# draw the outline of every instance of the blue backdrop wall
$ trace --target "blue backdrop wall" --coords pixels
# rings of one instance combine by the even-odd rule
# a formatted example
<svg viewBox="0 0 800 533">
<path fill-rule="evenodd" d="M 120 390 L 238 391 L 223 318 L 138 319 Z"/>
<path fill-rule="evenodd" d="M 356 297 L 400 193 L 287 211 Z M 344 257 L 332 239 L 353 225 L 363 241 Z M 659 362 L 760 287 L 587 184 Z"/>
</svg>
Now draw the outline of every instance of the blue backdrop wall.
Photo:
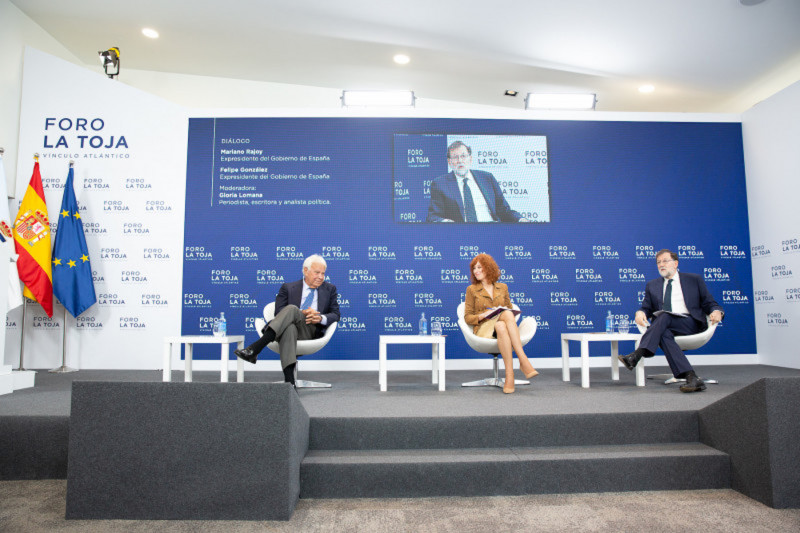
<svg viewBox="0 0 800 533">
<path fill-rule="evenodd" d="M 540 327 L 527 352 L 530 357 L 558 357 L 560 332 L 603 330 L 606 313 L 632 318 L 642 298 L 645 282 L 657 276 L 654 253 L 664 247 L 678 252 L 680 270 L 701 274 L 726 313 L 723 329 L 699 353 L 756 353 L 741 123 L 620 122 L 394 118 L 200 118 L 190 119 L 184 244 L 182 334 L 209 334 L 214 317 L 225 311 L 230 334 L 246 333 L 248 343 L 256 338 L 250 325 L 284 282 L 300 279 L 303 259 L 314 252 L 327 257 L 329 280 L 339 288 L 342 317 L 339 330 L 320 358 L 331 359 L 376 359 L 379 334 L 414 333 L 421 313 L 443 323 L 449 359 L 477 357 L 458 333 L 455 312 L 469 282 L 468 263 L 477 252 L 491 253 L 503 270 L 503 279 L 524 315 L 535 315 Z M 464 138 L 473 149 L 473 168 L 492 171 L 511 206 L 535 223 L 425 224 L 432 179 L 447 172 L 447 143 Z M 219 358 L 218 350 L 197 348 L 197 358 Z M 410 347 L 407 357 L 430 357 L 424 347 Z M 608 351 L 598 346 L 595 356 Z"/>
</svg>

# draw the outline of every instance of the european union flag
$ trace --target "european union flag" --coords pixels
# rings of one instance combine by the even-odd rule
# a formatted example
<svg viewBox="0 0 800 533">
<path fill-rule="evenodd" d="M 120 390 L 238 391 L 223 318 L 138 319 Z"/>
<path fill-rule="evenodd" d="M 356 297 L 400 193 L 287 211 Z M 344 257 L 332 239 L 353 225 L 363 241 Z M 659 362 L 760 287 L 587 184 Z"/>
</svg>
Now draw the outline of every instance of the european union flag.
<svg viewBox="0 0 800 533">
<path fill-rule="evenodd" d="M 53 293 L 64 306 L 75 318 L 97 301 L 93 283 L 92 271 L 82 223 L 73 187 L 74 169 L 70 167 L 64 190 L 52 259 Z"/>
</svg>

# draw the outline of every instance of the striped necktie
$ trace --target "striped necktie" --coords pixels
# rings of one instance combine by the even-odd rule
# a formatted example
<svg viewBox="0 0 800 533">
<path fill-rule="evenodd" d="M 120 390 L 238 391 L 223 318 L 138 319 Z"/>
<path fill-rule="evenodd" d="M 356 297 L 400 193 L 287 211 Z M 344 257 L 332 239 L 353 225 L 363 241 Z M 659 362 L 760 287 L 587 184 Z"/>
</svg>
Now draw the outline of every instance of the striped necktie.
<svg viewBox="0 0 800 533">
<path fill-rule="evenodd" d="M 307 296 L 302 304 L 301 309 L 306 309 L 310 308 L 313 302 L 314 297 L 316 289 L 310 289 L 310 290 Z"/>
</svg>

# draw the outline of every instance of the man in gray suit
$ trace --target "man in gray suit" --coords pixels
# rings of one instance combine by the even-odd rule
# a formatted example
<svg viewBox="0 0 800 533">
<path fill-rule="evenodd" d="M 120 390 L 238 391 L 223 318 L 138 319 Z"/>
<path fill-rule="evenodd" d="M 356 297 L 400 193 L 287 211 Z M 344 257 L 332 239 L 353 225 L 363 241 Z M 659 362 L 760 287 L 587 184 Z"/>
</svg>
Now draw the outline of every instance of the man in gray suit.
<svg viewBox="0 0 800 533">
<path fill-rule="evenodd" d="M 303 279 L 282 285 L 276 297 L 275 317 L 261 329 L 262 336 L 247 348 L 234 351 L 238 357 L 255 365 L 259 353 L 270 343 L 277 340 L 280 348 L 280 357 L 286 383 L 295 383 L 294 372 L 297 360 L 297 341 L 323 337 L 328 326 L 340 318 L 337 289 L 334 285 L 325 281 L 326 261 L 322 256 L 314 254 L 305 259 L 303 266 Z"/>
</svg>

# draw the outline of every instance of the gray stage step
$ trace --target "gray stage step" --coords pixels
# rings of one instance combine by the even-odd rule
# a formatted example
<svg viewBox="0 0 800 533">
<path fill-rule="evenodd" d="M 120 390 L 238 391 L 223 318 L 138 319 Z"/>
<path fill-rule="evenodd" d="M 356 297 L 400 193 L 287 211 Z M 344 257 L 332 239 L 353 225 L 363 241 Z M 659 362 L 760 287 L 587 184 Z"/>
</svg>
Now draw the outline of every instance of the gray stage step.
<svg viewBox="0 0 800 533">
<path fill-rule="evenodd" d="M 479 496 L 527 494 L 656 490 L 687 490 L 725 488 L 730 487 L 730 461 L 727 454 L 696 442 L 623 445 L 535 447 L 392 450 L 310 450 L 301 464 L 300 474 L 301 498 Z"/>
</svg>

